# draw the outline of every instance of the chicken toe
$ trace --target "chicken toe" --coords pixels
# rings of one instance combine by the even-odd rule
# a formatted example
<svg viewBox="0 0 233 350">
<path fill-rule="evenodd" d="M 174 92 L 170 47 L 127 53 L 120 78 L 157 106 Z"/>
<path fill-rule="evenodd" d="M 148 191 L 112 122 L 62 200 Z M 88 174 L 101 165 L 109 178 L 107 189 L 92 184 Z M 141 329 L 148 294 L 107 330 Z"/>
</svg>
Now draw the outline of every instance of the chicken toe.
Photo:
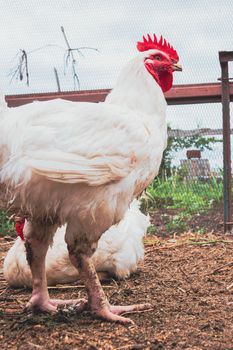
<svg viewBox="0 0 233 350">
<path fill-rule="evenodd" d="M 124 324 L 134 324 L 134 322 L 130 319 L 120 316 L 120 314 L 140 311 L 144 310 L 151 309 L 151 304 L 137 304 L 129 306 L 120 306 L 110 305 L 110 304 L 103 290 L 93 264 L 91 258 L 85 254 L 78 254 L 78 256 L 70 253 L 70 258 L 72 263 L 79 269 L 80 275 L 87 289 L 88 295 L 88 306 L 93 315 L 107 321 L 114 322 L 118 322 Z"/>
<path fill-rule="evenodd" d="M 34 311 L 41 311 L 45 312 L 54 313 L 57 311 L 57 304 L 55 303 L 47 297 L 43 297 L 41 293 L 37 293 L 39 294 L 34 294 L 26 305 L 27 310 L 28 309 L 32 309 Z"/>
</svg>

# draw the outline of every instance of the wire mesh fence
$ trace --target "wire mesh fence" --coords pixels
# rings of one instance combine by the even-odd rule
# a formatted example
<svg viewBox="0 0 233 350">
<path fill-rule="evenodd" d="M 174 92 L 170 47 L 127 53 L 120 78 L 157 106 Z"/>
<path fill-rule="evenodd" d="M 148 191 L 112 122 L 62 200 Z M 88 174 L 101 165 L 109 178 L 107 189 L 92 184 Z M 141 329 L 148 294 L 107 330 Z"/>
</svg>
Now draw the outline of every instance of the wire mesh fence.
<svg viewBox="0 0 233 350">
<path fill-rule="evenodd" d="M 130 1 L 102 0 L 96 0 L 94 8 L 92 2 L 68 1 L 63 0 L 58 3 L 52 0 L 36 4 L 25 1 L 13 1 L 10 8 L 3 0 L 0 4 L 0 10 L 4 15 L 1 24 L 1 32 L 5 34 L 2 44 L 2 69 L 0 74 L 4 93 L 11 94 L 57 91 L 58 87 L 63 91 L 78 89 L 96 89 L 113 87 L 120 69 L 128 59 L 136 55 L 135 44 L 146 33 L 162 34 L 169 39 L 180 54 L 180 61 L 184 69 L 183 73 L 175 76 L 174 84 L 214 82 L 220 77 L 220 68 L 218 57 L 218 50 L 232 50 L 233 8 L 230 0 L 218 1 L 194 1 L 185 3 L 178 0 L 169 1 L 165 0 L 162 4 L 149 0 L 142 2 L 138 0 Z M 204 215 L 204 208 L 213 207 L 217 200 L 222 211 L 222 170 L 223 166 L 222 121 L 222 108 L 220 103 L 178 106 L 168 106 L 167 113 L 169 132 L 169 141 L 163 164 L 163 178 L 170 178 L 171 192 L 180 187 L 178 197 L 183 193 L 185 198 L 180 205 L 179 212 L 191 205 L 191 199 L 200 205 L 195 212 L 191 210 L 192 215 Z M 172 198 L 173 204 L 164 204 L 170 211 L 178 203 Z M 230 77 L 233 76 L 233 68 L 230 64 Z M 25 53 L 28 60 L 28 66 L 25 65 Z M 182 186 L 193 190 L 192 194 Z M 200 194 L 199 198 L 193 194 Z"/>
</svg>

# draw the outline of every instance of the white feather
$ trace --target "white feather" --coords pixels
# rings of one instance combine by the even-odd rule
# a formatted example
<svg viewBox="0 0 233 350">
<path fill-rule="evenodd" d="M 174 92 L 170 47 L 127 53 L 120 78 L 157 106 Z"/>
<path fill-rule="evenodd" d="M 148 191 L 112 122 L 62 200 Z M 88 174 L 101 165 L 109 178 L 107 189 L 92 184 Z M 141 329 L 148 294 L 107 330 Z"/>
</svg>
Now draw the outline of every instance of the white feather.
<svg viewBox="0 0 233 350">
<path fill-rule="evenodd" d="M 92 186 L 97 186 L 125 178 L 134 170 L 143 167 L 145 163 L 153 161 L 153 166 L 157 171 L 160 164 L 162 151 L 166 146 L 165 100 L 160 88 L 146 71 L 141 55 L 128 65 L 123 71 L 116 86 L 109 95 L 104 103 L 77 103 L 61 100 L 56 100 L 44 102 L 36 102 L 16 108 L 8 109 L 7 116 L 0 123 L 1 134 L 0 145 L 0 150 L 5 149 L 4 155 L 1 159 L 0 181 L 16 186 L 29 181 L 35 172 L 53 181 L 68 183 L 85 183 Z M 127 80 L 125 76 L 131 77 Z"/>
<path fill-rule="evenodd" d="M 31 219 L 32 223 L 50 220 L 55 224 L 67 223 L 66 242 L 75 251 L 77 239 L 81 242 L 79 247 L 84 253 L 90 254 L 104 231 L 121 220 L 133 198 L 137 197 L 153 179 L 158 172 L 167 138 L 165 113 L 166 102 L 161 89 L 146 69 L 144 63 L 145 55 L 153 54 L 153 49 L 141 54 L 129 63 L 122 71 L 115 87 L 108 96 L 105 102 L 99 104 L 67 102 L 63 100 L 35 103 L 4 111 L 0 120 L 0 179 L 8 188 L 8 193 L 12 195 L 12 203 L 18 210 L 22 209 Z M 108 241 L 99 244 L 100 255 L 97 262 L 101 259 L 101 268 L 105 265 L 120 277 L 126 276 L 135 268 L 139 249 L 133 248 L 134 254 L 130 255 L 134 240 L 130 238 L 121 239 L 118 229 L 109 233 L 114 236 L 109 247 Z M 51 231 L 54 226 L 46 231 L 42 226 L 37 225 L 37 230 L 29 229 L 28 238 L 36 234 L 38 240 L 44 239 L 46 232 Z M 109 249 L 119 253 L 111 253 L 112 264 L 106 263 L 103 254 Z M 82 243 L 80 237 L 88 235 L 88 246 Z M 19 256 L 19 264 L 25 258 Z M 5 266 L 5 277 L 8 272 Z M 130 263 L 128 269 L 126 262 Z"/>
</svg>

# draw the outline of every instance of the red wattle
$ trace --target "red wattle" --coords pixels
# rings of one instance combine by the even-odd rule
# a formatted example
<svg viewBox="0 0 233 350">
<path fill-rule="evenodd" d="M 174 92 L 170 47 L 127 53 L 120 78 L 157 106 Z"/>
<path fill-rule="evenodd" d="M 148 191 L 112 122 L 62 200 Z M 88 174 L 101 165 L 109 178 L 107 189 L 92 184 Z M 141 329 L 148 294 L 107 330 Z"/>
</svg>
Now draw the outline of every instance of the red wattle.
<svg viewBox="0 0 233 350">
<path fill-rule="evenodd" d="M 163 92 L 166 92 L 170 90 L 172 86 L 173 80 L 173 73 L 170 71 L 164 71 L 159 73 L 159 82 L 158 82 L 160 86 L 161 87 Z"/>
<path fill-rule="evenodd" d="M 163 92 L 166 92 L 171 89 L 173 81 L 173 73 L 171 69 L 163 70 L 159 71 L 159 73 L 156 69 L 156 66 L 150 62 L 151 63 L 147 63 L 146 61 L 145 66 L 146 68 L 161 88 Z"/>
<path fill-rule="evenodd" d="M 23 241 L 25 240 L 23 232 L 24 225 L 25 223 L 25 219 L 22 219 L 22 221 L 18 222 L 15 223 L 15 229 L 17 234 Z"/>
</svg>

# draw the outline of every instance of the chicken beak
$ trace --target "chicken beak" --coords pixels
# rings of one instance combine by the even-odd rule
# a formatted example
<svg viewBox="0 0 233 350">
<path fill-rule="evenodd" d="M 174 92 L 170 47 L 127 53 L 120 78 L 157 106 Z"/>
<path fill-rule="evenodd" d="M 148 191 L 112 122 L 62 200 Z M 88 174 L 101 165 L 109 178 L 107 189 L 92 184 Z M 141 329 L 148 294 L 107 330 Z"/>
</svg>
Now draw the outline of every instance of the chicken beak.
<svg viewBox="0 0 233 350">
<path fill-rule="evenodd" d="M 182 66 L 180 64 L 176 63 L 172 64 L 172 67 L 173 71 L 182 71 Z"/>
</svg>

